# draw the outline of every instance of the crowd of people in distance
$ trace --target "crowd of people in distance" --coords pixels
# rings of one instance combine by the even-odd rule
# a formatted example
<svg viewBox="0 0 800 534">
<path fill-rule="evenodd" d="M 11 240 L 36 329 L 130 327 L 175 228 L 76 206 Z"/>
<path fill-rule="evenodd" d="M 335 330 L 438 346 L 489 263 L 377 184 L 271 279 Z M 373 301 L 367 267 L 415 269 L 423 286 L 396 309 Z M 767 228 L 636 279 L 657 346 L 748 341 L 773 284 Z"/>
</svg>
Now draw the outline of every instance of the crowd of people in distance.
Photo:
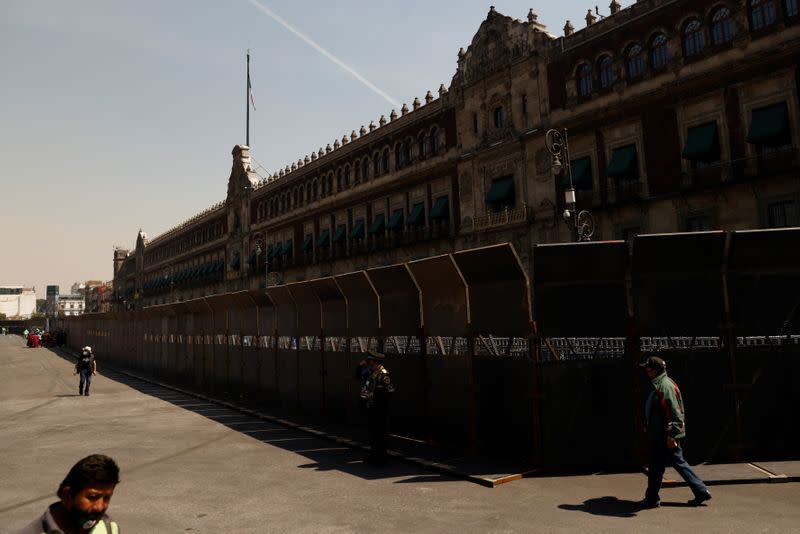
<svg viewBox="0 0 800 534">
<path fill-rule="evenodd" d="M 30 331 L 26 329 L 23 332 L 23 337 L 27 342 L 27 347 L 32 348 L 61 346 L 65 344 L 66 338 L 66 333 L 60 330 L 53 332 L 37 328 Z"/>
</svg>

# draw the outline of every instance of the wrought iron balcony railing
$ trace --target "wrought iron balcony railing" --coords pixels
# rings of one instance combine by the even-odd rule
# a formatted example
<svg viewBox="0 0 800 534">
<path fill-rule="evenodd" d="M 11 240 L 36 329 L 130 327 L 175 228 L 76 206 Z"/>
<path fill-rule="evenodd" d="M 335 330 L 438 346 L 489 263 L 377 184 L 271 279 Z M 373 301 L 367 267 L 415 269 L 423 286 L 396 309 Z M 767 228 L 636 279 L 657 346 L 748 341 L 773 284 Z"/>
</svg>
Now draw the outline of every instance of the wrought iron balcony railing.
<svg viewBox="0 0 800 534">
<path fill-rule="evenodd" d="M 530 210 L 525 203 L 521 207 L 510 209 L 507 208 L 501 211 L 492 213 L 488 213 L 484 216 L 478 216 L 473 219 L 472 228 L 473 231 L 491 227 L 506 225 L 515 223 L 526 222 L 528 219 Z"/>
</svg>

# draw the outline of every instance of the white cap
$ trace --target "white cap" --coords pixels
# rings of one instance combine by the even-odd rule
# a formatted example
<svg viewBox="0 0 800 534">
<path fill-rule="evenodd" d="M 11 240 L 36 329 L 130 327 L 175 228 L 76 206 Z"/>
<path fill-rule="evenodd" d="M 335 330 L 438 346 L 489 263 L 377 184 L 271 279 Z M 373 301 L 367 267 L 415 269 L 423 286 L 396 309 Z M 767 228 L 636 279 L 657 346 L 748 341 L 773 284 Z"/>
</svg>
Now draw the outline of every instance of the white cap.
<svg viewBox="0 0 800 534">
<path fill-rule="evenodd" d="M 92 348 L 90 346 L 86 346 L 82 348 L 82 352 L 86 353 L 87 352 L 92 352 Z"/>
</svg>

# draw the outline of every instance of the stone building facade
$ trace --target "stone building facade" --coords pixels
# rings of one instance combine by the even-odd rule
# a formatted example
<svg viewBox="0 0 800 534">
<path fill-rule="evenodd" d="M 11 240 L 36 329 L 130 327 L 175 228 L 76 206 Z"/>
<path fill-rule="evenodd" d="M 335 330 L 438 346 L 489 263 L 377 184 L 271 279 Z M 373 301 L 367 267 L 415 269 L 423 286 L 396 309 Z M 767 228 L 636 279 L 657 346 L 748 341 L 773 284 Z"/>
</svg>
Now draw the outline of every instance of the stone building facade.
<svg viewBox="0 0 800 534">
<path fill-rule="evenodd" d="M 605 19 L 588 12 L 585 27 L 577 31 L 568 20 L 562 37 L 550 34 L 532 10 L 524 22 L 491 10 L 467 49 L 458 52 L 458 67 L 450 85 L 403 108 L 304 157 L 262 182 L 252 170 L 248 146 L 235 146 L 226 199 L 151 241 L 140 230 L 135 250 L 114 251 L 115 295 L 119 307 L 139 307 L 222 292 L 327 276 L 499 242 L 512 242 L 526 266 L 534 244 L 571 241 L 572 231 L 561 216 L 565 207 L 564 192 L 572 180 L 579 210 L 590 210 L 597 225 L 593 239 L 628 239 L 639 233 L 652 233 L 793 226 L 800 225 L 800 191 L 798 151 L 800 28 L 797 0 L 641 0 L 624 9 L 614 0 Z M 544 137 L 551 127 L 568 130 L 569 168 L 554 176 Z"/>
</svg>

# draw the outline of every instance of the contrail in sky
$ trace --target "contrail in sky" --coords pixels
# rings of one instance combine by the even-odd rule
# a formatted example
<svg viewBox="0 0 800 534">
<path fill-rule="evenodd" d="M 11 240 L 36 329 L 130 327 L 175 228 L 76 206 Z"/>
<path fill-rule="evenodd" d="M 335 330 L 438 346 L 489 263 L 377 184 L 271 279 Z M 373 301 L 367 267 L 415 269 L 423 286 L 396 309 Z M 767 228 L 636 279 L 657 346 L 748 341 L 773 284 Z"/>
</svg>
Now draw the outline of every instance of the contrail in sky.
<svg viewBox="0 0 800 534">
<path fill-rule="evenodd" d="M 399 103 L 351 67 L 326 50 L 312 39 L 301 32 L 257 0 L 248 0 L 251 4 L 302 40 L 349 74 L 394 106 L 399 108 Z"/>
</svg>

